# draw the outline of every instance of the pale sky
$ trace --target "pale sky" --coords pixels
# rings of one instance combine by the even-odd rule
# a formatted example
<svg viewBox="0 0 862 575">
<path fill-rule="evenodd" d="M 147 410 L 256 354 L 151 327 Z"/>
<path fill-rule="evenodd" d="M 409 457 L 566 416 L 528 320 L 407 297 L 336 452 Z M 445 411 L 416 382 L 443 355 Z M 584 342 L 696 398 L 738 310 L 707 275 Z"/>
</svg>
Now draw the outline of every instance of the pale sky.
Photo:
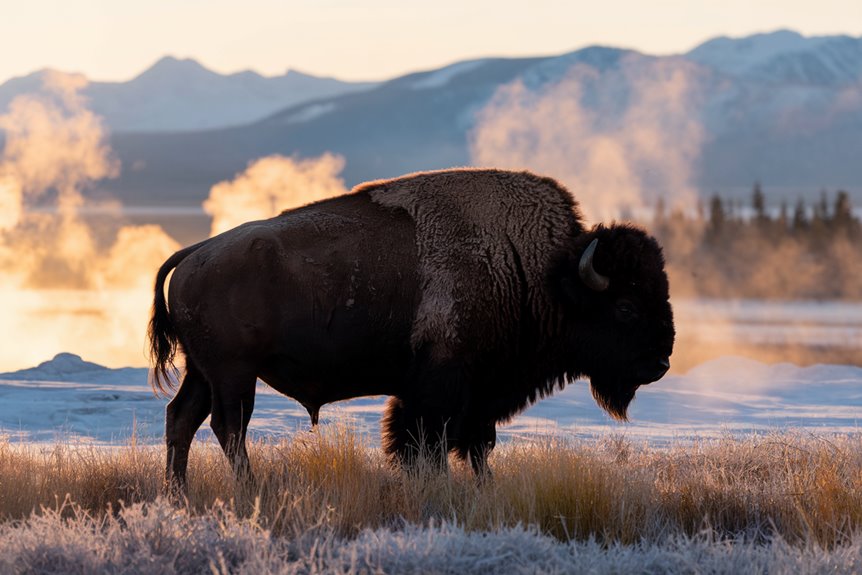
<svg viewBox="0 0 862 575">
<path fill-rule="evenodd" d="M 288 68 L 353 80 L 378 80 L 474 57 L 557 54 L 594 44 L 633 48 L 647 53 L 664 54 L 686 51 L 702 41 L 718 35 L 738 36 L 789 27 L 807 35 L 844 34 L 862 37 L 862 0 L 593 0 L 589 2 L 546 0 L 436 0 L 427 2 L 415 0 L 243 0 L 0 0 L 0 81 L 47 67 L 82 73 L 95 80 L 128 80 L 165 55 L 194 58 L 209 68 L 223 73 L 251 69 L 267 75 L 281 74 Z"/>
</svg>

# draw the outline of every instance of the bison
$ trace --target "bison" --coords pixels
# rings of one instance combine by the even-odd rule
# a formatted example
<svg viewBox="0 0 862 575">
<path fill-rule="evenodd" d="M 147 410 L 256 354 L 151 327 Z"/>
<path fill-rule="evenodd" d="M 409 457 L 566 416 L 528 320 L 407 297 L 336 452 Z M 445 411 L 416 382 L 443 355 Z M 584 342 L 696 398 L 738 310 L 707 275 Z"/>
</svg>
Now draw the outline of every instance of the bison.
<svg viewBox="0 0 862 575">
<path fill-rule="evenodd" d="M 423 446 L 442 459 L 450 451 L 469 461 L 478 476 L 487 473 L 487 457 L 495 442 L 495 426 L 575 378 L 588 376 L 594 398 L 611 416 L 623 420 L 638 387 L 660 379 L 668 369 L 675 335 L 662 251 L 655 239 L 631 225 L 585 227 L 574 198 L 555 180 L 530 173 L 487 169 L 452 169 L 362 184 L 348 194 L 287 211 L 271 219 L 250 222 L 173 254 L 158 270 L 149 333 L 156 392 L 172 387 L 168 374 L 178 349 L 185 355 L 185 377 L 166 410 L 167 482 L 184 488 L 189 450 L 195 432 L 209 414 L 214 433 L 238 474 L 250 473 L 244 438 L 254 405 L 257 378 L 307 407 L 314 423 L 321 405 L 367 395 L 390 395 L 383 421 L 383 448 L 394 460 L 409 463 Z M 165 300 L 164 283 L 172 269 L 173 273 Z"/>
</svg>

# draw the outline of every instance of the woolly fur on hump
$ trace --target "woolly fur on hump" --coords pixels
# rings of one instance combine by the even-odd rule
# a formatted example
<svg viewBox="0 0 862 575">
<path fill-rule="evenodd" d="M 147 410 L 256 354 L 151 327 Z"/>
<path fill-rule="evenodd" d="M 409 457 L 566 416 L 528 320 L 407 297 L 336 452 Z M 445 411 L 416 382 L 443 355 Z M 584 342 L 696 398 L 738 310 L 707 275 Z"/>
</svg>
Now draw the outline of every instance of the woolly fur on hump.
<svg viewBox="0 0 862 575">
<path fill-rule="evenodd" d="M 546 285 L 546 277 L 553 258 L 572 236 L 583 232 L 582 220 L 576 202 L 568 191 L 554 180 L 527 172 L 467 168 L 414 174 L 395 179 L 371 182 L 358 187 L 357 192 L 367 191 L 379 205 L 405 209 L 415 221 L 422 293 L 410 341 L 415 348 L 425 345 L 435 359 L 444 360 L 465 352 L 491 350 L 510 343 L 505 340 L 515 336 L 528 318 L 541 323 L 550 321 L 546 316 L 554 306 Z M 462 347 L 469 342 L 470 350 Z"/>
</svg>

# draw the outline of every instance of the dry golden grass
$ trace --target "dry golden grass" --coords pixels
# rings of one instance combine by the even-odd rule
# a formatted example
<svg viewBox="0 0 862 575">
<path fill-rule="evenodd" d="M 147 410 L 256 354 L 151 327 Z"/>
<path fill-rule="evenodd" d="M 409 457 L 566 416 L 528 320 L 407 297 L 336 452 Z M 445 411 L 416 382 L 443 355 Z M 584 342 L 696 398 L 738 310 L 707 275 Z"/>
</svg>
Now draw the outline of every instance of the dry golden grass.
<svg viewBox="0 0 862 575">
<path fill-rule="evenodd" d="M 236 484 L 220 450 L 213 444 L 195 443 L 190 464 L 188 505 L 196 513 L 205 514 L 221 502 L 278 534 L 298 534 L 321 526 L 349 537 L 364 528 L 397 527 L 405 523 L 425 524 L 434 520 L 452 520 L 468 530 L 493 530 L 518 524 L 534 526 L 561 539 L 595 539 L 625 543 L 663 539 L 670 535 L 694 535 L 707 529 L 721 536 L 769 537 L 776 534 L 787 541 L 831 547 L 843 543 L 862 530 L 862 440 L 858 437 L 819 437 L 803 434 L 781 434 L 744 440 L 726 439 L 653 450 L 618 438 L 586 443 L 542 440 L 501 445 L 490 458 L 495 479 L 479 486 L 466 466 L 455 462 L 448 476 L 423 466 L 408 472 L 391 468 L 382 454 L 345 428 L 330 427 L 277 443 L 254 442 L 250 450 L 257 481 L 253 486 Z M 156 500 L 161 491 L 163 448 L 132 445 L 120 448 L 41 447 L 0 443 L 0 519 L 25 518 L 35 511 L 62 508 L 62 501 L 71 501 L 95 516 L 118 509 L 119 505 Z"/>
</svg>

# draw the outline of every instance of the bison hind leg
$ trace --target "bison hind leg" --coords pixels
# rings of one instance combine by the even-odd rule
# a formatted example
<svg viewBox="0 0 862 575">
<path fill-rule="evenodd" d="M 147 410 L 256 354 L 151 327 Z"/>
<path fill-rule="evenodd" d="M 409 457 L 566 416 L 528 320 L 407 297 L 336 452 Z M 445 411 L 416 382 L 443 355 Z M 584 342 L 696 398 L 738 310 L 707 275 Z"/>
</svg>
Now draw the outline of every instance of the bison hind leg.
<svg viewBox="0 0 862 575">
<path fill-rule="evenodd" d="M 195 365 L 188 361 L 184 378 L 178 391 L 166 408 L 165 435 L 167 454 L 165 481 L 169 493 L 177 492 L 184 493 L 186 486 L 186 474 L 190 447 L 196 432 L 211 411 L 211 391 L 208 383 Z"/>
<path fill-rule="evenodd" d="M 256 378 L 255 371 L 251 365 L 243 363 L 235 363 L 209 367 L 206 374 L 211 384 L 212 394 L 212 404 L 210 425 L 224 452 L 232 466 L 237 479 L 246 484 L 253 485 L 254 481 L 249 460 L 246 444 L 247 431 L 254 407 Z"/>
</svg>

